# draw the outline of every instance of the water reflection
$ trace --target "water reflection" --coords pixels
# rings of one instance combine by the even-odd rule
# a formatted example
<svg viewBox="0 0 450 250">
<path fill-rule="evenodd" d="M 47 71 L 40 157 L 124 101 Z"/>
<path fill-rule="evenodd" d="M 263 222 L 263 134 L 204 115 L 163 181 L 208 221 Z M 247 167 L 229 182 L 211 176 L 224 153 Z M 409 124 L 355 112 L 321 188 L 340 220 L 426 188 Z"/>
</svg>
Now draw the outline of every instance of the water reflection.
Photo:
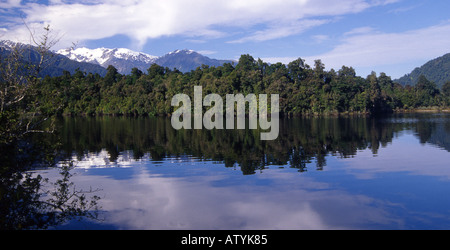
<svg viewBox="0 0 450 250">
<path fill-rule="evenodd" d="M 447 165 L 450 159 L 450 115 L 426 114 L 422 115 L 403 115 L 381 118 L 323 118 L 282 120 L 279 139 L 272 141 L 260 141 L 260 131 L 198 130 L 175 131 L 171 126 L 169 118 L 67 118 L 60 123 L 61 133 L 54 140 L 61 139 L 63 159 L 73 159 L 77 167 L 74 181 L 81 187 L 97 186 L 103 190 L 102 201 L 105 223 L 93 228 L 106 227 L 117 229 L 401 229 L 450 229 L 450 200 L 444 194 L 450 192 L 450 169 Z"/>
<path fill-rule="evenodd" d="M 214 175 L 202 173 L 190 174 L 186 177 L 173 177 L 143 168 L 134 171 L 130 180 L 112 179 L 106 176 L 84 176 L 80 182 L 94 181 L 108 191 L 103 200 L 103 208 L 108 211 L 105 220 L 117 229 L 276 229 L 340 229 L 363 228 L 368 221 L 376 224 L 380 227 L 400 224 L 385 211 L 391 204 L 362 195 L 354 195 L 342 190 L 336 190 L 326 183 L 322 183 L 306 177 L 299 178 L 291 173 L 279 169 L 271 170 L 270 175 L 257 175 L 252 179 L 246 179 L 241 175 L 230 175 L 225 168 L 214 169 Z M 201 169 L 190 169 L 195 172 Z"/>
<path fill-rule="evenodd" d="M 450 152 L 450 117 L 443 115 L 403 115 L 386 118 L 369 118 L 365 117 L 343 118 L 287 119 L 281 121 L 279 138 L 274 141 L 261 141 L 259 137 L 260 132 L 256 130 L 186 130 L 176 131 L 171 126 L 170 119 L 164 118 L 119 118 L 115 117 L 93 118 L 67 118 L 61 122 L 62 151 L 65 157 L 72 157 L 73 153 L 80 159 L 93 153 L 103 155 L 104 160 L 110 163 L 124 162 L 149 157 L 154 161 L 161 161 L 168 157 L 179 157 L 186 155 L 193 157 L 215 161 L 222 162 L 228 167 L 239 165 L 244 174 L 253 174 L 257 170 L 270 165 L 288 165 L 301 171 L 306 171 L 306 165 L 316 159 L 316 170 L 323 170 L 326 165 L 326 155 L 335 155 L 343 158 L 354 157 L 360 150 L 370 149 L 373 155 L 377 155 L 380 148 L 386 147 L 401 131 L 412 130 L 422 143 L 428 143 L 444 149 Z"/>
</svg>

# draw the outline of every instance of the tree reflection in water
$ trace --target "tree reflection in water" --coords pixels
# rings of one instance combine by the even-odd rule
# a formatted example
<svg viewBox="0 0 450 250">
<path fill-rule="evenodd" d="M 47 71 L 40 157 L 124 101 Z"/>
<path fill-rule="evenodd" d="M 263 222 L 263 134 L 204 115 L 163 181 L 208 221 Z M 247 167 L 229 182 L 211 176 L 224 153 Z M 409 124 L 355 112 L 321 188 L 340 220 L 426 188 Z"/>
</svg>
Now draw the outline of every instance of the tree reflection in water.
<svg viewBox="0 0 450 250">
<path fill-rule="evenodd" d="M 54 166 L 55 159 L 54 146 L 49 146 L 45 140 L 36 140 L 35 144 L 27 140 L 24 140 L 8 145 L 2 144 L 0 160 L 2 163 L 0 175 L 0 230 L 17 230 L 46 229 L 63 224 L 69 220 L 85 218 L 97 219 L 99 208 L 97 203 L 100 198 L 94 194 L 98 190 L 78 190 L 70 180 L 72 176 L 70 172 L 72 168 L 72 164 L 66 164 L 60 167 L 60 178 L 53 183 L 32 171 L 41 168 L 46 168 Z"/>
<path fill-rule="evenodd" d="M 300 171 L 307 171 L 307 163 L 316 162 L 316 170 L 323 170 L 326 165 L 326 156 L 332 154 L 343 158 L 354 157 L 359 150 L 370 149 L 375 156 L 379 149 L 386 146 L 392 141 L 396 134 L 404 130 L 413 130 L 422 141 L 426 141 L 448 149 L 449 144 L 439 131 L 443 130 L 445 123 L 427 122 L 415 122 L 415 115 L 399 115 L 397 123 L 396 116 L 385 118 L 363 117 L 336 117 L 280 119 L 280 134 L 277 140 L 271 141 L 260 141 L 260 130 L 174 130 L 171 126 L 170 118 L 140 118 L 118 117 L 86 118 L 66 118 L 60 121 L 58 140 L 62 140 L 62 153 L 65 158 L 70 159 L 75 155 L 80 161 L 87 152 L 96 153 L 106 150 L 109 156 L 109 161 L 116 162 L 121 152 L 132 151 L 134 159 L 138 160 L 148 153 L 153 161 L 161 161 L 168 157 L 180 157 L 185 155 L 201 159 L 223 162 L 227 168 L 239 165 L 244 175 L 253 174 L 269 165 L 287 165 Z"/>
</svg>

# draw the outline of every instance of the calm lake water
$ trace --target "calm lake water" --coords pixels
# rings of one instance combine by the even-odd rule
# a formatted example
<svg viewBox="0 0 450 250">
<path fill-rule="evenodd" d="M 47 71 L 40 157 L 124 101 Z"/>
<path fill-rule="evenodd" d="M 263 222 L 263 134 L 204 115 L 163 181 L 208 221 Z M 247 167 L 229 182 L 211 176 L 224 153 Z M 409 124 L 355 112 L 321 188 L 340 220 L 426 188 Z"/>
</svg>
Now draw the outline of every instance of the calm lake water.
<svg viewBox="0 0 450 250">
<path fill-rule="evenodd" d="M 229 229 L 233 230 L 300 229 L 450 229 L 450 114 L 405 114 L 379 118 L 301 118 L 281 120 L 280 135 L 276 141 L 260 141 L 258 130 L 200 130 L 177 131 L 171 128 L 170 118 L 66 118 L 60 122 L 59 138 L 62 142 L 62 161 L 73 160 L 74 167 L 72 180 L 78 189 L 101 189 L 94 194 L 100 197 L 100 221 L 71 222 L 56 229 Z M 56 178 L 58 172 L 55 168 L 37 171 L 46 178 Z"/>
</svg>

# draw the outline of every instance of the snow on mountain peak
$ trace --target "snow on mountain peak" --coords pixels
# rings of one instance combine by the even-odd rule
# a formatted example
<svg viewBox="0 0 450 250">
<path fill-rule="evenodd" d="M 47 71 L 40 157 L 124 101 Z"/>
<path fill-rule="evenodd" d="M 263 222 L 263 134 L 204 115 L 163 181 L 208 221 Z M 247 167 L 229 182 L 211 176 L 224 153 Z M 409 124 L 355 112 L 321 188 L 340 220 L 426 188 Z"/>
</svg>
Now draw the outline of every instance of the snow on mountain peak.
<svg viewBox="0 0 450 250">
<path fill-rule="evenodd" d="M 111 60 L 115 58 L 127 60 L 131 60 L 140 61 L 146 63 L 150 63 L 154 61 L 157 57 L 140 52 L 136 52 L 125 48 L 119 48 L 113 49 L 105 48 L 89 49 L 82 47 L 84 48 L 70 49 L 65 49 L 57 51 L 57 53 L 65 56 L 77 61 L 84 62 L 96 63 L 102 65 Z"/>
<path fill-rule="evenodd" d="M 17 43 L 12 41 L 6 40 L 1 40 L 0 43 L 0 47 L 3 47 L 9 49 L 14 47 L 18 44 Z"/>
<path fill-rule="evenodd" d="M 147 71 L 152 64 L 156 64 L 171 69 L 177 69 L 183 72 L 189 72 L 204 64 L 214 66 L 222 66 L 228 60 L 219 60 L 213 59 L 203 56 L 192 50 L 185 49 L 181 50 L 176 50 L 165 55 L 159 57 L 140 52 L 136 52 L 125 48 L 115 48 L 113 49 L 101 47 L 103 48 L 90 49 L 85 47 L 79 48 L 63 49 L 56 51 L 52 51 L 58 54 L 64 56 L 74 61 L 86 63 L 90 63 L 99 65 L 106 69 L 109 66 L 113 66 L 122 74 L 129 74 L 135 67 L 143 72 Z M 4 41 L 0 40 L 0 48 L 8 49 L 15 46 L 16 43 L 9 41 Z"/>
<path fill-rule="evenodd" d="M 81 62 L 97 63 L 101 65 L 107 61 L 107 59 L 104 55 L 107 50 L 108 49 L 102 48 L 93 49 L 83 48 L 79 48 L 75 49 L 64 49 L 57 51 L 57 53 L 65 56 L 73 60 L 75 60 Z"/>
<path fill-rule="evenodd" d="M 140 52 L 136 52 L 125 48 L 117 48 L 119 49 L 114 49 L 114 56 L 118 58 L 125 59 L 132 59 L 147 62 L 145 63 L 149 63 L 153 61 L 159 57 L 155 56 L 154 56 Z"/>
<path fill-rule="evenodd" d="M 106 68 L 110 65 L 115 67 L 120 74 L 129 74 L 135 67 L 143 72 L 147 71 L 152 64 L 156 64 L 171 69 L 175 68 L 183 72 L 188 72 L 204 64 L 214 66 L 220 66 L 229 61 L 223 60 L 217 60 L 202 56 L 195 51 L 186 49 L 180 50 L 176 50 L 160 57 L 149 55 L 141 52 L 137 52 L 124 48 L 114 48 L 116 49 L 101 48 L 95 49 L 81 48 L 62 50 L 56 52 L 76 61 L 94 63 Z"/>
<path fill-rule="evenodd" d="M 182 49 L 184 50 L 176 50 L 172 52 L 168 53 L 169 55 L 183 53 L 187 54 L 191 54 L 195 52 L 194 50 Z"/>
</svg>

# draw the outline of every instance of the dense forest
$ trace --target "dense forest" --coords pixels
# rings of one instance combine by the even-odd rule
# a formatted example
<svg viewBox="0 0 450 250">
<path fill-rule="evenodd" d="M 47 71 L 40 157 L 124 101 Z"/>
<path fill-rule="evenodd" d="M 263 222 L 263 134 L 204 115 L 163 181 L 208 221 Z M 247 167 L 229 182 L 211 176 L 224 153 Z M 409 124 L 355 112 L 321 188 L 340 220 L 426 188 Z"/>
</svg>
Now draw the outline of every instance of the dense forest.
<svg viewBox="0 0 450 250">
<path fill-rule="evenodd" d="M 205 65 L 187 73 L 183 73 L 176 69 L 164 68 L 153 63 L 145 73 L 135 67 L 128 75 L 119 74 L 116 68 L 109 66 L 105 76 L 79 71 L 73 74 L 66 71 L 61 77 L 45 77 L 42 81 L 37 95 L 43 112 L 67 115 L 129 115 L 136 116 L 147 115 L 151 116 L 170 115 L 176 107 L 171 107 L 171 99 L 175 94 L 184 93 L 192 97 L 194 86 L 202 86 L 204 95 L 216 93 L 223 97 L 227 94 L 280 94 L 280 113 L 287 116 L 334 114 L 348 113 L 371 114 L 384 113 L 421 108 L 441 108 L 450 106 L 450 81 L 439 90 L 436 84 L 421 76 L 415 86 L 402 86 L 383 73 L 378 75 L 374 72 L 365 78 L 357 76 L 353 68 L 344 66 L 337 71 L 333 69 L 327 71 L 324 64 L 318 59 L 312 67 L 299 58 L 286 65 L 281 63 L 267 64 L 260 59 L 256 60 L 250 55 L 242 55 L 236 65 L 228 63 L 218 67 L 210 67 Z"/>
</svg>

